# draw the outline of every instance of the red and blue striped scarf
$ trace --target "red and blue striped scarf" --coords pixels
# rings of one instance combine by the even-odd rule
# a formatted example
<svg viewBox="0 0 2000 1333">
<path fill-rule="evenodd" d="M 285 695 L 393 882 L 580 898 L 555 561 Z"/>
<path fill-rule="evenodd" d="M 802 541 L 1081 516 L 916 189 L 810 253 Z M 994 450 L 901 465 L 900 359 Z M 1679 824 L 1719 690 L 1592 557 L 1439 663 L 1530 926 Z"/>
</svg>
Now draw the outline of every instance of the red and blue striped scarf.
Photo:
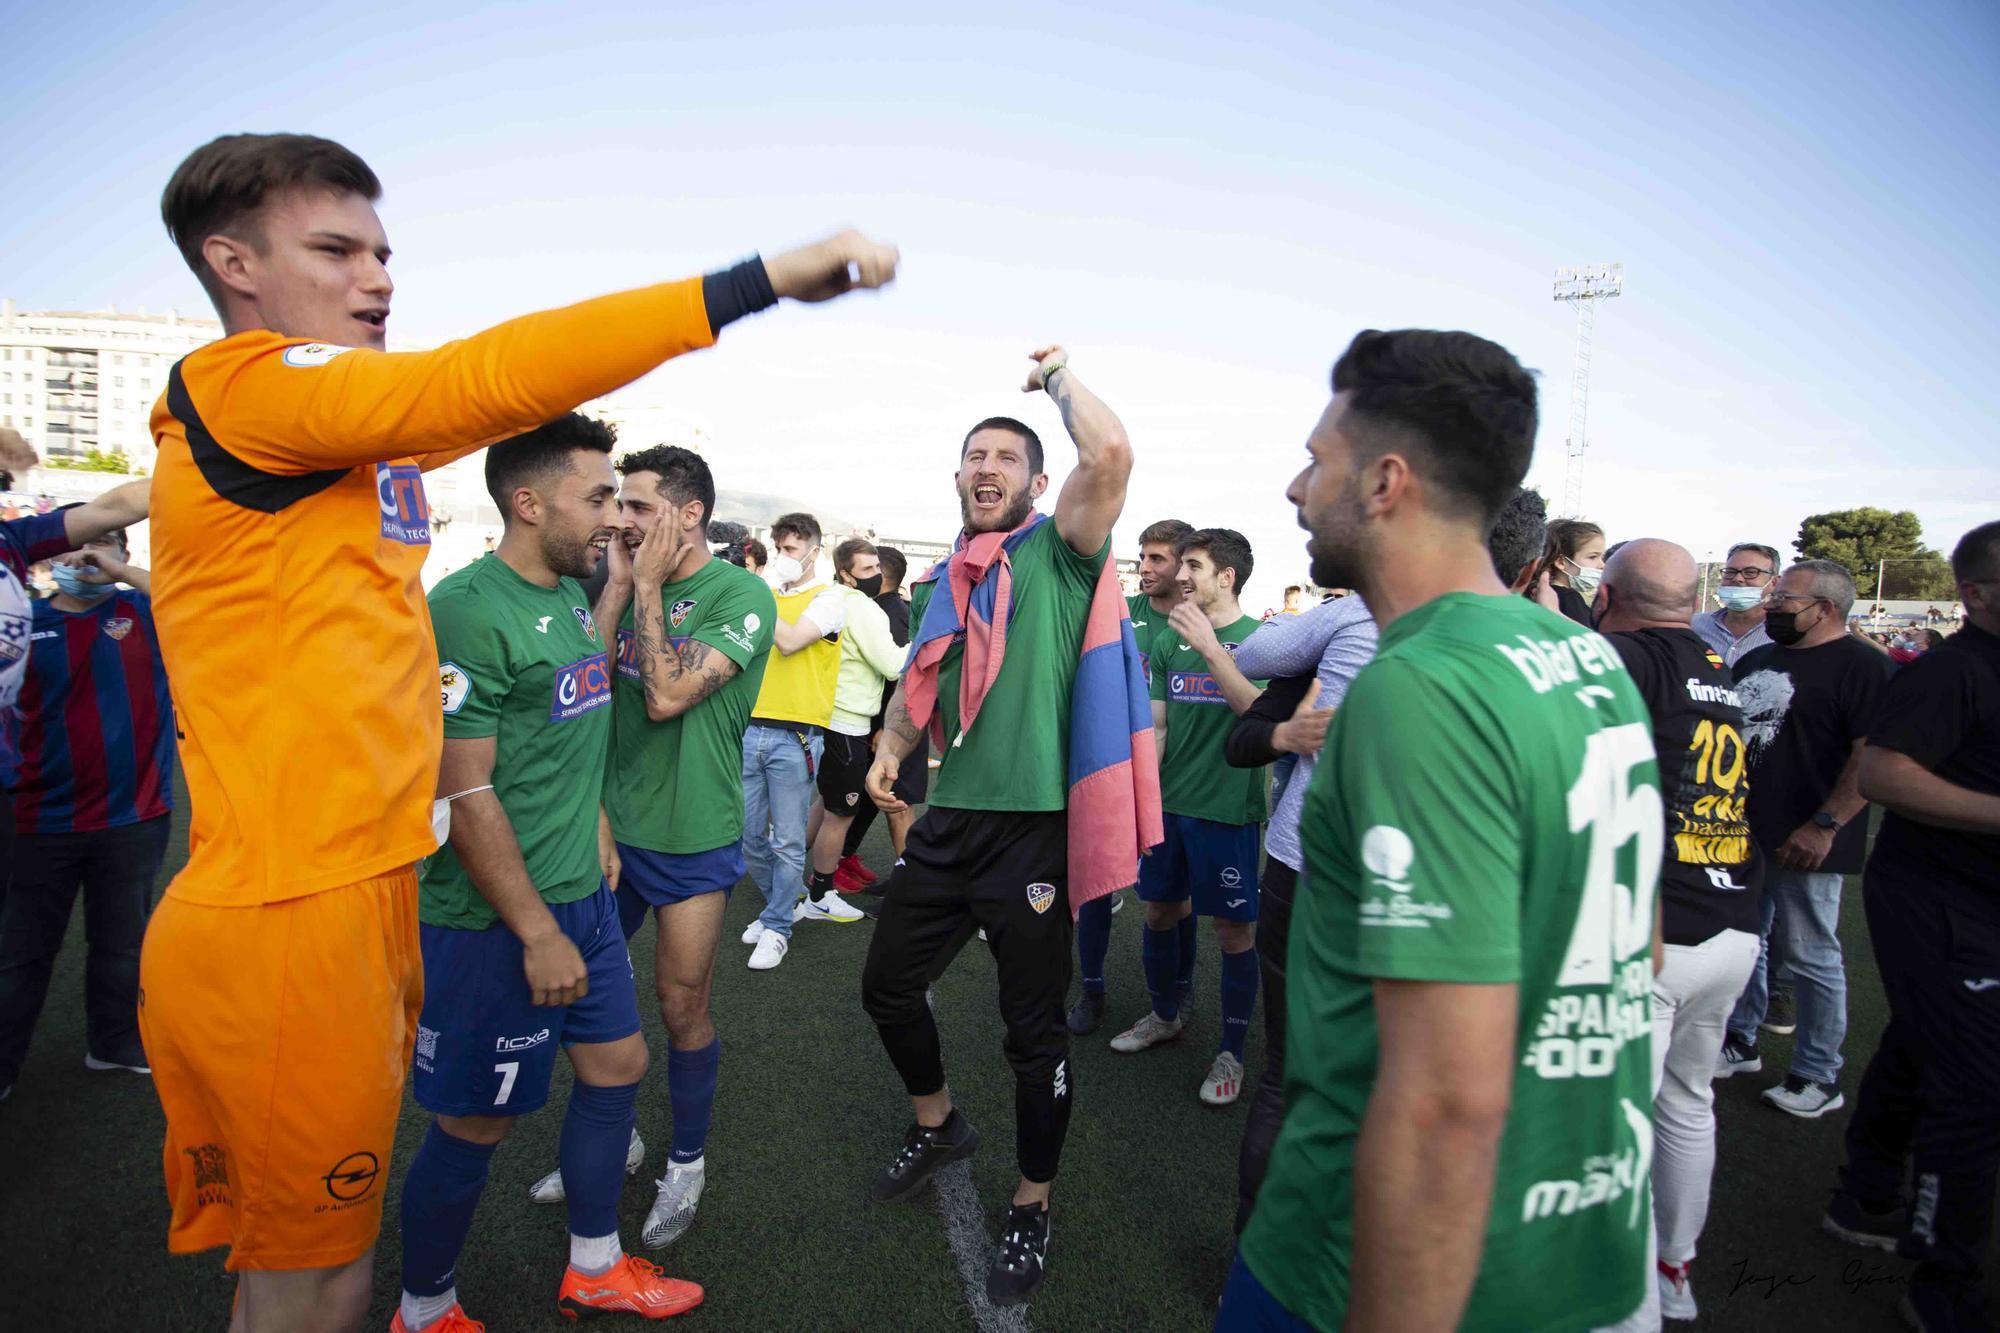
<svg viewBox="0 0 2000 1333">
<path fill-rule="evenodd" d="M 1164 840 L 1158 765 L 1148 686 L 1114 563 L 1107 555 L 1090 603 L 1068 718 L 1068 898 L 1073 915 L 1084 904 L 1136 881 L 1138 858 Z M 934 592 L 913 635 L 903 680 L 905 704 L 915 725 L 927 728 L 941 755 L 949 754 L 937 696 L 941 666 L 949 646 L 962 637 L 964 646 L 959 693 L 960 735 L 970 730 L 1005 660 L 1007 624 L 1013 607 L 1011 556 L 1047 516 L 1036 512 L 1013 531 L 960 535 L 951 555 L 940 561 L 917 582 L 945 581 Z"/>
</svg>

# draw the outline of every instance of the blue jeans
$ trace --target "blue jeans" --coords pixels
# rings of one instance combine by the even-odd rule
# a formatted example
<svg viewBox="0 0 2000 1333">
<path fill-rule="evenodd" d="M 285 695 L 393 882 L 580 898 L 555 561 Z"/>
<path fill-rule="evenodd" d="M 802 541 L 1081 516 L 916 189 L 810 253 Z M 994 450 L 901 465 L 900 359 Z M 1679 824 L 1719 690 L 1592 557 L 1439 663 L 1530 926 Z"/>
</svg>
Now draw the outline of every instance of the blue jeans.
<svg viewBox="0 0 2000 1333">
<path fill-rule="evenodd" d="M 823 739 L 816 731 L 802 743 L 803 726 L 796 730 L 752 724 L 744 734 L 742 772 L 745 807 L 743 854 L 750 875 L 765 897 L 766 908 L 759 918 L 765 928 L 788 939 L 792 931 L 794 908 L 805 893 L 806 829 Z"/>
<path fill-rule="evenodd" d="M 1782 960 L 1793 974 L 1797 1009 L 1797 1029 L 1791 1073 L 1823 1085 L 1836 1086 L 1842 1063 L 1841 1049 L 1847 1026 L 1845 973 L 1837 926 L 1843 879 L 1836 873 L 1771 869 L 1766 877 L 1762 929 L 1766 944 L 1728 1023 L 1730 1036 L 1741 1044 L 1754 1045 L 1768 1003 L 1767 954 L 1774 917 L 1782 917 Z"/>
</svg>

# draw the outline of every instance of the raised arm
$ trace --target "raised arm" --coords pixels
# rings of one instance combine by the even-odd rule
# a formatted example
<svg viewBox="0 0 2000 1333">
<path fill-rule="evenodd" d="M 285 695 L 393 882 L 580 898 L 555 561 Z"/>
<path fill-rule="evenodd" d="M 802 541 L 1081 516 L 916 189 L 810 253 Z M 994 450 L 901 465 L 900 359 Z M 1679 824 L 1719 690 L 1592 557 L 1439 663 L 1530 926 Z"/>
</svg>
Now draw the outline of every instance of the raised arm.
<svg viewBox="0 0 2000 1333">
<path fill-rule="evenodd" d="M 63 511 L 65 532 L 73 546 L 79 546 L 113 531 L 130 527 L 146 520 L 149 512 L 151 480 L 141 479 L 120 485 L 89 501 Z"/>
<path fill-rule="evenodd" d="M 1071 549 L 1083 556 L 1095 556 L 1104 546 L 1123 508 L 1134 456 L 1124 426 L 1114 412 L 1067 367 L 1067 353 L 1058 345 L 1032 353 L 1036 365 L 1029 375 L 1025 391 L 1046 390 L 1061 412 L 1065 427 L 1078 449 L 1078 463 L 1061 488 L 1054 514 L 1057 530 Z"/>
</svg>

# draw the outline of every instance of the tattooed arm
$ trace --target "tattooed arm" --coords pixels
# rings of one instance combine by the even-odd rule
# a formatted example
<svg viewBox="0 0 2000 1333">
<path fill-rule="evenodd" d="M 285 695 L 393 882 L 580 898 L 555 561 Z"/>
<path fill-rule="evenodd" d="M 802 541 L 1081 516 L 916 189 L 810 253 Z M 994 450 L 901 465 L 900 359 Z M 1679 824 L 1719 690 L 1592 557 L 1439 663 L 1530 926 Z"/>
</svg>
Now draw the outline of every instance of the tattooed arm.
<svg viewBox="0 0 2000 1333">
<path fill-rule="evenodd" d="M 634 590 L 635 640 L 648 717 L 657 723 L 683 715 L 710 696 L 737 674 L 739 666 L 725 654 L 710 645 L 691 638 L 676 648 L 668 633 L 666 611 L 658 582 L 637 581 Z"/>
<path fill-rule="evenodd" d="M 908 804 L 894 795 L 893 788 L 900 772 L 900 763 L 916 751 L 923 738 L 922 730 L 914 723 L 906 703 L 904 686 L 899 683 L 886 712 L 885 723 L 876 743 L 874 759 L 864 783 L 867 792 L 878 808 L 887 813 L 896 813 L 909 809 Z"/>
</svg>

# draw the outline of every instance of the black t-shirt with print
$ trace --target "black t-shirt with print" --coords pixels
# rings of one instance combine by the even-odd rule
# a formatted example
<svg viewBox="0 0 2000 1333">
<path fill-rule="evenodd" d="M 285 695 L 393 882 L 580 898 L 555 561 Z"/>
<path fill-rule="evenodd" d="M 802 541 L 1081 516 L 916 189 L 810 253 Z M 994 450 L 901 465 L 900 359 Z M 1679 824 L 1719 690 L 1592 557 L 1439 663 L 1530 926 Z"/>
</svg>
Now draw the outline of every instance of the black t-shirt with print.
<svg viewBox="0 0 2000 1333">
<path fill-rule="evenodd" d="M 1651 714 L 1667 824 L 1661 890 L 1664 941 L 1676 945 L 1698 945 L 1726 928 L 1757 934 L 1761 928 L 1762 859 L 1745 819 L 1749 786 L 1742 713 L 1726 667 L 1704 640 L 1689 628 L 1651 628 L 1606 634 L 1624 662 Z"/>
<path fill-rule="evenodd" d="M 1886 655 L 1848 635 L 1810 649 L 1767 644 L 1740 658 L 1733 672 L 1745 719 L 1752 793 L 1747 816 L 1754 836 L 1765 854 L 1772 853 L 1830 799 L 1855 742 L 1867 735 L 1893 664 Z M 1866 811 L 1837 833 L 1831 850 L 1819 868 L 1822 872 L 1851 873 L 1861 870 L 1866 852 Z"/>
<path fill-rule="evenodd" d="M 1868 737 L 1870 745 L 1903 754 L 1947 781 L 1983 794 L 2000 795 L 2000 639 L 1969 624 L 1939 646 L 1897 671 L 1885 692 Z M 1891 812 L 1884 817 L 1869 864 L 1869 876 L 1928 882 L 1986 916 L 2000 915 L 2000 835 L 1946 829 Z"/>
</svg>

